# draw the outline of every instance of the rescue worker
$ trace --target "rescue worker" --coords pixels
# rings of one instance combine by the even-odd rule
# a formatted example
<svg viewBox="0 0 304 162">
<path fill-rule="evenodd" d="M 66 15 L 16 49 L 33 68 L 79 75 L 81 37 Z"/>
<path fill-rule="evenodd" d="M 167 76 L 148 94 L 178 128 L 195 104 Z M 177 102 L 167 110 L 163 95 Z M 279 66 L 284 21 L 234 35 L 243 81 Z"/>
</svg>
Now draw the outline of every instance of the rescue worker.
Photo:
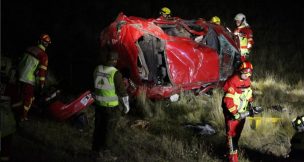
<svg viewBox="0 0 304 162">
<path fill-rule="evenodd" d="M 228 79 L 225 83 L 223 89 L 225 94 L 224 95 L 222 102 L 223 113 L 225 118 L 226 130 L 226 137 L 230 162 L 238 162 L 238 142 L 245 122 L 245 118 L 250 115 L 251 116 L 260 112 L 260 110 L 254 110 L 252 106 L 253 99 L 252 95 L 251 82 L 250 78 L 252 74 L 253 68 L 252 64 L 248 61 L 244 61 L 240 66 L 237 72 Z"/>
<path fill-rule="evenodd" d="M 158 20 L 172 20 L 173 18 L 171 16 L 171 10 L 169 8 L 165 7 L 161 8 L 159 15 L 160 13 L 160 18 L 159 16 Z"/>
<path fill-rule="evenodd" d="M 48 56 L 46 52 L 46 48 L 51 44 L 51 39 L 49 35 L 47 34 L 42 34 L 39 39 L 38 41 L 38 45 L 27 48 L 19 64 L 19 80 L 21 83 L 21 95 L 23 102 L 23 109 L 21 113 L 20 121 L 23 121 L 28 120 L 28 112 L 30 109 L 35 98 L 37 94 L 33 94 L 35 93 L 35 89 L 38 89 L 38 93 L 41 93 L 43 88 L 44 88 L 46 79 L 48 64 Z"/>
<path fill-rule="evenodd" d="M 108 150 L 106 141 L 109 135 L 109 131 L 115 127 L 118 119 L 121 114 L 121 110 L 119 106 L 119 102 L 123 104 L 123 111 L 125 114 L 129 112 L 130 108 L 129 103 L 129 99 L 123 79 L 122 74 L 114 67 L 117 63 L 118 57 L 118 53 L 109 48 L 108 46 L 103 49 L 106 53 L 106 60 L 102 64 L 97 66 L 94 72 L 94 77 L 95 99 L 95 127 L 93 135 L 93 139 L 92 148 L 95 158 L 103 158 Z"/>
<path fill-rule="evenodd" d="M 254 43 L 253 38 L 253 33 L 249 25 L 246 20 L 246 16 L 242 13 L 238 13 L 235 17 L 234 19 L 236 23 L 237 28 L 234 31 L 234 35 L 238 36 L 240 48 L 241 56 L 241 60 L 244 61 L 246 60 L 252 48 Z"/>
<path fill-rule="evenodd" d="M 221 25 L 221 21 L 219 17 L 217 16 L 213 16 L 210 21 L 212 23 L 219 25 Z"/>
</svg>

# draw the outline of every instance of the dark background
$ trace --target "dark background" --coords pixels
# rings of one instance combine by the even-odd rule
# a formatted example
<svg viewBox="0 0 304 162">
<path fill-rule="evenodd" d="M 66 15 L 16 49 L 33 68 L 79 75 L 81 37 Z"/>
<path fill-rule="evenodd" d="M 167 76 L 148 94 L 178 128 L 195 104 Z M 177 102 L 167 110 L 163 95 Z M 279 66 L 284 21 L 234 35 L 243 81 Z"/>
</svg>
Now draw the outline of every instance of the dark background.
<svg viewBox="0 0 304 162">
<path fill-rule="evenodd" d="M 67 89 L 77 91 L 82 91 L 91 87 L 93 82 L 92 77 L 93 70 L 96 64 L 98 49 L 99 34 L 103 28 L 110 24 L 115 19 L 119 12 L 123 12 L 129 16 L 137 16 L 147 18 L 158 17 L 159 9 L 165 6 L 170 8 L 173 15 L 186 19 L 189 19 L 201 17 L 207 19 L 215 15 L 219 16 L 224 24 L 232 29 L 235 29 L 233 18 L 237 13 L 242 12 L 247 16 L 247 20 L 254 32 L 255 48 L 261 48 L 266 45 L 273 44 L 280 46 L 287 44 L 295 44 L 295 48 L 303 48 L 303 9 L 302 5 L 289 1 L 280 2 L 272 1 L 264 1 L 254 0 L 250 1 L 240 0 L 227 1 L 213 0 L 185 0 L 183 1 L 171 0 L 154 1 L 150 0 L 117 0 L 109 1 L 95 0 L 81 1 L 63 0 L 59 1 L 55 0 L 51 1 L 1 0 L 1 53 L 18 60 L 27 46 L 36 44 L 38 36 L 42 33 L 49 33 L 52 39 L 52 44 L 47 50 L 49 57 L 49 67 L 54 73 L 61 85 Z M 263 33 L 273 31 L 279 32 L 280 36 L 276 35 L 275 39 L 265 38 Z M 264 39 L 271 40 L 263 44 L 260 44 Z"/>
</svg>

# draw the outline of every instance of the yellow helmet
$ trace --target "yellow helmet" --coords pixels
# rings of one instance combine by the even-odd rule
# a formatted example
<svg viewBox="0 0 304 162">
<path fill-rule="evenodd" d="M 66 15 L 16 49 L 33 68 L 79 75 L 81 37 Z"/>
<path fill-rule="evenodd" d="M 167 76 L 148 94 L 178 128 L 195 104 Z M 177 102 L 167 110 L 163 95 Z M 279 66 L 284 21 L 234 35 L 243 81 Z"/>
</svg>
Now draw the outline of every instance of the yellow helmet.
<svg viewBox="0 0 304 162">
<path fill-rule="evenodd" d="M 218 16 L 214 16 L 211 18 L 211 22 L 219 25 L 221 24 L 221 21 L 219 17 Z"/>
<path fill-rule="evenodd" d="M 171 14 L 171 10 L 169 8 L 165 7 L 161 8 L 161 9 L 160 13 L 163 14 L 170 15 Z"/>
</svg>

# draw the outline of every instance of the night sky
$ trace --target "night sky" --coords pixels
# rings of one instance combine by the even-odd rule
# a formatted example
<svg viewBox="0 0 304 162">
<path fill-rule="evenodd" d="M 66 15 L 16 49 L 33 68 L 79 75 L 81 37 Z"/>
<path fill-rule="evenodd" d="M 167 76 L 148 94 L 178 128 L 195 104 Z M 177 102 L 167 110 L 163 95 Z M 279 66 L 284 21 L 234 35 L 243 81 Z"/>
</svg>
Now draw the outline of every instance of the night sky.
<svg viewBox="0 0 304 162">
<path fill-rule="evenodd" d="M 248 23 L 251 25 L 255 35 L 255 40 L 259 40 L 263 39 L 259 32 L 278 30 L 282 31 L 282 40 L 274 40 L 274 43 L 285 42 L 292 43 L 293 39 L 297 39 L 296 43 L 302 46 L 303 42 L 303 27 L 304 18 L 302 5 L 290 1 L 280 2 L 261 0 L 250 1 L 240 0 L 229 1 L 211 0 L 186 0 L 182 1 L 170 0 L 155 1 L 141 0 L 114 0 L 110 2 L 102 0 L 75 1 L 69 0 L 63 0 L 59 1 L 55 0 L 49 1 L 1 0 L 1 53 L 12 57 L 16 59 L 20 57 L 26 47 L 30 45 L 34 45 L 41 33 L 49 33 L 52 39 L 52 44 L 47 50 L 49 57 L 49 66 L 59 80 L 61 84 L 80 91 L 92 87 L 92 74 L 95 64 L 98 48 L 98 44 L 99 34 L 103 28 L 115 19 L 119 12 L 123 12 L 129 16 L 137 16 L 147 18 L 158 17 L 159 9 L 165 6 L 171 9 L 173 15 L 186 19 L 191 19 L 201 17 L 207 19 L 215 15 L 219 16 L 224 24 L 233 29 L 234 25 L 233 19 L 236 13 L 243 12 L 247 17 Z"/>
</svg>

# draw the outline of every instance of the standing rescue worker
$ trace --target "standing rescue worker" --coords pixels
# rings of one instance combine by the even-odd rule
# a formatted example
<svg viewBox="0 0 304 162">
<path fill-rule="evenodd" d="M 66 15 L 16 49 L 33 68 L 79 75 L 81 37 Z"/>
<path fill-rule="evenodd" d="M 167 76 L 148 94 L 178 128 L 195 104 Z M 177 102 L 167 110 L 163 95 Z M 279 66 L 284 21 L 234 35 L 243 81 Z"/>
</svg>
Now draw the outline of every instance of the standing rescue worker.
<svg viewBox="0 0 304 162">
<path fill-rule="evenodd" d="M 252 75 L 253 67 L 251 63 L 247 61 L 244 61 L 239 68 L 239 70 L 226 81 L 223 88 L 225 94 L 224 95 L 222 102 L 223 113 L 225 118 L 226 130 L 226 141 L 228 146 L 229 160 L 231 162 L 238 162 L 238 142 L 245 122 L 245 118 L 250 115 L 254 115 L 256 112 L 252 110 L 251 104 L 253 101 L 252 93 L 250 76 Z"/>
<path fill-rule="evenodd" d="M 119 107 L 119 103 L 123 103 L 123 109 L 124 113 L 128 113 L 130 108 L 129 105 L 129 98 L 124 84 L 122 75 L 115 67 L 117 63 L 118 57 L 118 53 L 114 51 L 108 47 L 104 48 L 104 50 L 106 53 L 106 61 L 100 65 L 97 66 L 94 72 L 94 77 L 95 99 L 95 127 L 93 135 L 93 139 L 92 148 L 94 154 L 96 158 L 100 158 L 104 157 L 105 151 L 108 151 L 107 145 L 106 141 L 110 130 L 115 128 L 119 117 L 121 114 L 121 110 Z"/>
<path fill-rule="evenodd" d="M 47 74 L 48 60 L 48 56 L 46 52 L 46 48 L 51 44 L 51 39 L 49 35 L 47 34 L 42 34 L 39 39 L 38 41 L 38 45 L 36 46 L 29 47 L 25 52 L 19 64 L 19 80 L 21 83 L 21 95 L 23 102 L 23 111 L 20 118 L 21 121 L 28 120 L 28 113 L 35 98 L 34 96 L 35 88 L 39 89 L 40 94 L 45 85 L 46 76 Z"/>
<path fill-rule="evenodd" d="M 245 61 L 249 54 L 252 47 L 254 43 L 253 38 L 253 33 L 249 25 L 246 20 L 246 16 L 242 13 L 238 13 L 235 17 L 234 19 L 236 23 L 237 28 L 234 31 L 234 35 L 238 36 L 240 48 L 241 54 L 241 60 L 244 61 Z"/>
</svg>

